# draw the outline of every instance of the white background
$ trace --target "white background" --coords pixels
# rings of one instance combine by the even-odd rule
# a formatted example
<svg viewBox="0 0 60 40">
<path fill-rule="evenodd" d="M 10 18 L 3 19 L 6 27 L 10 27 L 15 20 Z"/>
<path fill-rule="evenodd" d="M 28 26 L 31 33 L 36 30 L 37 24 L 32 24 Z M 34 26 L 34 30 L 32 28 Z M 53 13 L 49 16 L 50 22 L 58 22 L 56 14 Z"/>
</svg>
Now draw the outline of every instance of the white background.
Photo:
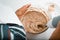
<svg viewBox="0 0 60 40">
<path fill-rule="evenodd" d="M 44 7 L 49 3 L 57 3 L 55 4 L 60 5 L 59 2 L 60 4 L 60 0 L 0 0 L 0 4 L 1 2 L 2 4 L 10 6 L 12 9 L 13 7 L 14 12 L 17 8 L 19 8 L 24 5 L 29 3 L 33 5 L 33 6 L 42 7 L 40 6 Z"/>
</svg>

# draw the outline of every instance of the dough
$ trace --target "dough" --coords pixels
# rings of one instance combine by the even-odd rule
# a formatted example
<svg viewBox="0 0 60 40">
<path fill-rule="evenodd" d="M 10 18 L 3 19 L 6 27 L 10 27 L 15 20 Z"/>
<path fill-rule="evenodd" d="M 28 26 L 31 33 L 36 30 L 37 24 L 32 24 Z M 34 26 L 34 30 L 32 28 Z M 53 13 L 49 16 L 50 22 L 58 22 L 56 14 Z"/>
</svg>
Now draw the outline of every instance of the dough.
<svg viewBox="0 0 60 40">
<path fill-rule="evenodd" d="M 49 28 L 46 26 L 46 24 L 48 21 L 47 14 L 43 11 L 40 9 L 40 10 L 35 8 L 31 8 L 29 9 L 28 10 L 24 15 L 24 16 L 21 17 L 21 20 L 24 26 L 26 32 L 31 33 L 40 33 L 46 30 L 47 29 Z"/>
</svg>

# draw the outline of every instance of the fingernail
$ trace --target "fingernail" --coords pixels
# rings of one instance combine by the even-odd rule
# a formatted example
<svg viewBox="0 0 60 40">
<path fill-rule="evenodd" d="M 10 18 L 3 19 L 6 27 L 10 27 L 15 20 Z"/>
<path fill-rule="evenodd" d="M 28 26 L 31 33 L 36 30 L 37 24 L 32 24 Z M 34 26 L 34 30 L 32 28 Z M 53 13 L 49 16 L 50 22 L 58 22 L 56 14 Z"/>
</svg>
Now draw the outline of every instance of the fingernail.
<svg viewBox="0 0 60 40">
<path fill-rule="evenodd" d="M 26 7 L 30 7 L 32 5 L 30 4 L 26 4 Z"/>
</svg>

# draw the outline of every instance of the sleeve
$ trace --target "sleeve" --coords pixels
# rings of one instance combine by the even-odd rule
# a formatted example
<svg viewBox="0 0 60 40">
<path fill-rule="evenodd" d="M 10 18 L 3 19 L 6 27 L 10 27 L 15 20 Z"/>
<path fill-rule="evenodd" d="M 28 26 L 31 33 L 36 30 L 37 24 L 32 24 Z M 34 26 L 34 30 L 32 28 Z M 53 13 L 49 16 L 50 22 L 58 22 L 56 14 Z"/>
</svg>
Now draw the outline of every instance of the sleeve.
<svg viewBox="0 0 60 40">
<path fill-rule="evenodd" d="M 9 31 L 10 33 L 8 26 L 9 25 L 4 24 L 0 24 L 0 40 L 10 40 L 10 36 L 9 33 L 10 35 Z"/>
<path fill-rule="evenodd" d="M 26 34 L 24 30 L 23 26 L 22 26 L 15 24 L 8 23 L 7 25 L 9 25 L 9 28 L 12 35 L 11 34 L 11 39 L 18 40 L 26 40 Z M 12 36 L 13 34 L 13 38 Z"/>
<path fill-rule="evenodd" d="M 26 34 L 24 30 L 23 26 L 22 26 L 15 24 L 10 23 L 6 24 L 0 24 L 0 39 L 3 40 L 26 40 Z"/>
<path fill-rule="evenodd" d="M 53 24 L 54 28 L 56 28 L 58 23 L 60 20 L 60 16 L 56 16 L 58 17 L 54 17 L 52 21 L 52 26 Z"/>
</svg>

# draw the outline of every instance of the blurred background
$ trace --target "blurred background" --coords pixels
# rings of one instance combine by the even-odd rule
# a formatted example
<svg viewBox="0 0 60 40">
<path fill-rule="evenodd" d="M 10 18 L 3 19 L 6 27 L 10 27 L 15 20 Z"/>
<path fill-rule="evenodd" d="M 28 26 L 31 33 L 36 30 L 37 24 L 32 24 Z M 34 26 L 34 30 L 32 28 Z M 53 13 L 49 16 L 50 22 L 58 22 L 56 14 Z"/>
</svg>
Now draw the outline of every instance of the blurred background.
<svg viewBox="0 0 60 40">
<path fill-rule="evenodd" d="M 22 7 L 23 5 L 28 4 L 32 4 L 32 6 L 39 8 L 44 8 L 46 11 L 48 9 L 48 5 L 52 3 L 54 3 L 58 6 L 56 6 L 56 10 L 59 10 L 54 12 L 58 12 L 57 16 L 58 15 L 60 14 L 60 0 L 0 0 L 0 4 L 2 4 L 8 6 L 12 8 L 14 12 L 18 9 Z M 33 40 L 37 39 L 35 40 L 41 39 L 45 39 L 43 40 L 47 39 L 46 40 L 50 38 L 48 37 L 50 37 L 52 33 L 55 29 L 51 28 L 47 28 L 49 29 L 44 32 L 40 34 L 34 35 L 27 33 L 27 38 L 31 40 L 32 38 L 32 40 L 35 39 Z M 50 24 L 52 23 L 48 23 L 48 26 L 52 27 Z M 54 15 L 53 13 L 52 17 Z"/>
<path fill-rule="evenodd" d="M 39 7 L 43 7 L 47 5 L 49 3 L 55 3 L 59 5 L 60 7 L 60 0 L 0 0 L 0 4 L 1 3 L 5 5 L 10 6 L 12 8 L 13 8 L 14 11 L 17 11 L 15 10 L 26 4 L 30 3 L 34 6 Z"/>
</svg>

